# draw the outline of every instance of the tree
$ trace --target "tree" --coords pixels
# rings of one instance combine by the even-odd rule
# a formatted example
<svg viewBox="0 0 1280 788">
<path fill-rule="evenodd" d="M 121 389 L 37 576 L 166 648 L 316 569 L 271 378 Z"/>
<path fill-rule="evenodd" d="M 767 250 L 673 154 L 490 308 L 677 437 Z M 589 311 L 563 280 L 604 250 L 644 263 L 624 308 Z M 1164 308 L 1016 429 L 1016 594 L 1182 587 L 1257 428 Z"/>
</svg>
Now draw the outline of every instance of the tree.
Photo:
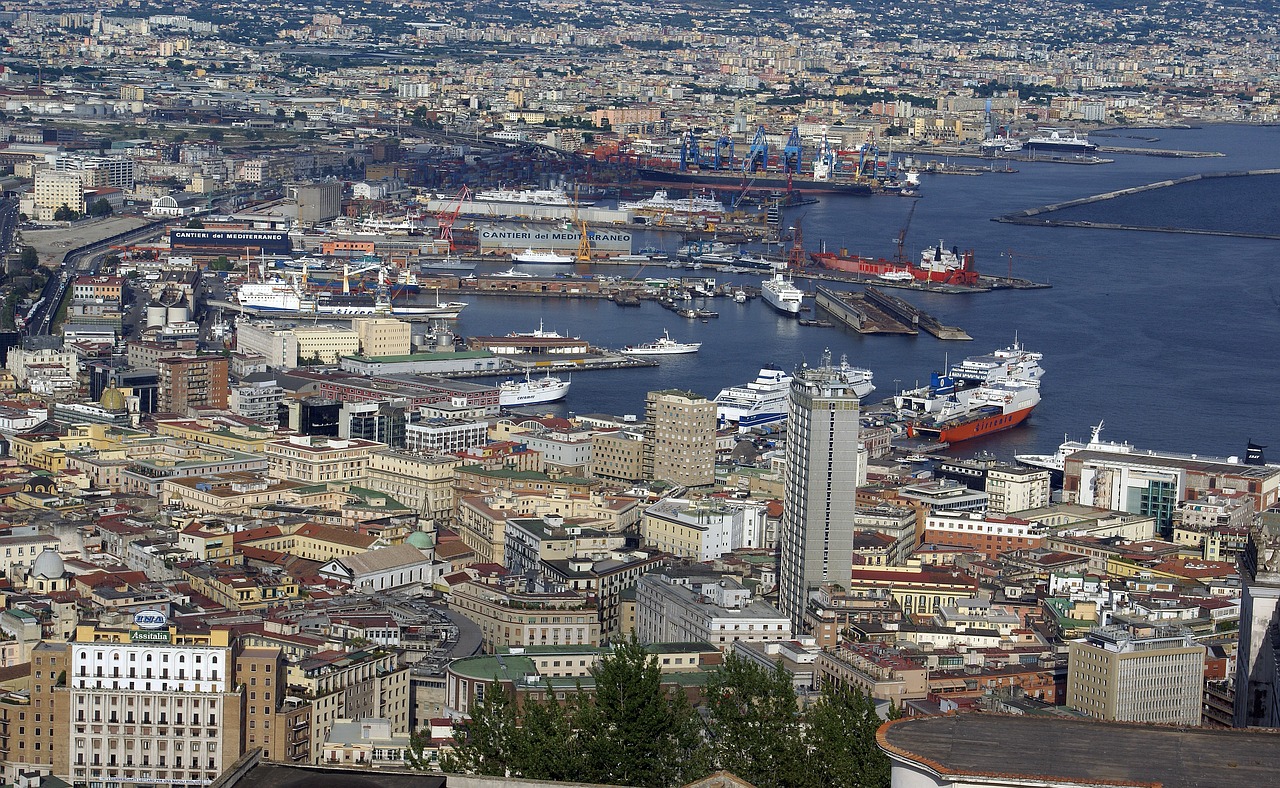
<svg viewBox="0 0 1280 788">
<path fill-rule="evenodd" d="M 19 256 L 18 261 L 20 266 L 28 271 L 33 270 L 39 266 L 39 256 L 37 250 L 32 246 L 25 246 Z"/>
<path fill-rule="evenodd" d="M 71 221 L 80 218 L 80 214 L 72 209 L 64 202 L 55 212 L 53 217 L 55 221 Z"/>
<path fill-rule="evenodd" d="M 233 266 L 232 264 L 226 256 L 219 256 L 209 263 L 209 269 L 216 271 L 227 271 L 232 270 Z"/>
<path fill-rule="evenodd" d="M 518 734 L 514 700 L 498 682 L 494 681 L 486 687 L 482 697 L 473 704 L 469 720 L 455 727 L 455 747 L 452 753 L 441 759 L 441 768 L 444 772 L 478 774 L 489 776 L 506 776 L 512 763 Z M 413 768 L 424 768 L 415 764 Z"/>
<path fill-rule="evenodd" d="M 104 218 L 113 214 L 113 209 L 107 200 L 100 198 L 92 203 L 89 207 L 88 211 L 89 215 L 95 218 Z"/>
<path fill-rule="evenodd" d="M 224 137 L 224 132 L 220 129 L 215 128 L 208 131 L 207 136 L 210 141 L 217 143 L 223 141 Z"/>
<path fill-rule="evenodd" d="M 727 770 L 760 788 L 778 788 L 803 784 L 807 768 L 796 696 L 790 676 L 779 662 L 770 669 L 731 653 L 706 688 L 707 730 L 716 769 Z"/>
<path fill-rule="evenodd" d="M 576 724 L 586 712 L 589 702 L 581 689 L 563 701 L 558 700 L 549 679 L 545 684 L 545 699 L 540 701 L 528 700 L 523 704 L 520 722 L 520 733 L 514 745 L 512 772 L 527 779 L 559 781 L 578 781 L 583 767 L 583 757 L 579 729 Z"/>
<path fill-rule="evenodd" d="M 584 707 L 576 729 L 584 733 L 582 774 L 579 781 L 656 788 L 685 784 L 706 775 L 710 766 L 709 754 L 702 740 L 700 721 L 682 693 L 667 695 L 662 686 L 662 674 L 654 656 L 633 639 L 616 646 L 592 671 L 596 686 L 595 704 Z"/>
<path fill-rule="evenodd" d="M 190 229 L 204 229 L 204 223 L 197 217 L 193 217 L 186 222 L 185 228 Z"/>
<path fill-rule="evenodd" d="M 807 743 L 810 756 L 808 763 L 808 785 L 836 788 L 888 788 L 890 784 L 890 761 L 876 743 L 876 732 L 882 722 L 869 695 L 855 689 L 827 687 L 821 699 L 809 710 L 806 719 L 808 728 Z"/>
</svg>

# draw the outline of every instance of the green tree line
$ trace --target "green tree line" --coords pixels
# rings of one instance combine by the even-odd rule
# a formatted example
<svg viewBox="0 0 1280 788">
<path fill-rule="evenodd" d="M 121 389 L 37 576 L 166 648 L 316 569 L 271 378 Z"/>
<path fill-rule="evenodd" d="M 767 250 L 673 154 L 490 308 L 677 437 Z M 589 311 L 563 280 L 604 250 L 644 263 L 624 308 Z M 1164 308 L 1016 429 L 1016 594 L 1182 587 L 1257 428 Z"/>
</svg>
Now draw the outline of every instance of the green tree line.
<svg viewBox="0 0 1280 788">
<path fill-rule="evenodd" d="M 525 697 L 517 710 L 515 697 L 494 681 L 471 709 L 471 719 L 455 728 L 455 749 L 437 764 L 445 772 L 660 788 L 683 785 L 724 769 L 761 788 L 889 788 L 890 762 L 877 746 L 874 735 L 881 722 L 870 696 L 854 690 L 829 688 L 805 710 L 799 710 L 790 675 L 778 664 L 770 669 L 731 654 L 706 685 L 701 713 L 689 704 L 682 692 L 667 693 L 656 657 L 635 641 L 616 646 L 593 670 L 595 697 L 580 688 L 559 700 L 548 683 L 543 700 Z M 409 763 L 416 769 L 438 768 L 427 758 L 427 732 L 411 734 Z"/>
</svg>

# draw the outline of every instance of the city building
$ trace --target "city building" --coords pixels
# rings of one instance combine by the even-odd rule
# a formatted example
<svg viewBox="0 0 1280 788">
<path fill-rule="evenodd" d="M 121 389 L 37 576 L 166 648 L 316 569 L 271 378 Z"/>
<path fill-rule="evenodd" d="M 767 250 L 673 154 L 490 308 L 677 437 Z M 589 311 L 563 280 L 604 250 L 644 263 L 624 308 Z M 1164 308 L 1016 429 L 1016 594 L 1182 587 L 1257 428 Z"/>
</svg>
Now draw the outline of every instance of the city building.
<svg viewBox="0 0 1280 788">
<path fill-rule="evenodd" d="M 32 193 L 33 202 L 31 215 L 35 220 L 44 222 L 53 221 L 58 210 L 65 207 L 79 215 L 83 215 L 86 211 L 84 196 L 84 182 L 79 173 L 43 169 L 35 174 Z"/>
<path fill-rule="evenodd" d="M 636 634 L 642 643 L 685 641 L 707 642 L 725 651 L 738 641 L 763 642 L 791 640 L 792 623 L 773 606 L 758 598 L 735 579 L 700 573 L 683 573 L 672 569 L 653 572 L 641 576 L 636 582 Z"/>
<path fill-rule="evenodd" d="M 645 439 L 643 446 L 644 478 L 687 487 L 708 486 L 715 481 L 715 453 L 716 405 L 701 395 L 679 390 L 650 391 L 645 398 Z"/>
<path fill-rule="evenodd" d="M 693 500 L 668 497 L 645 509 L 640 530 L 644 543 L 677 556 L 698 562 L 711 560 L 737 549 L 761 547 L 765 527 L 766 511 L 764 505 L 732 502 L 717 498 Z"/>
<path fill-rule="evenodd" d="M 1091 630 L 1085 638 L 1071 643 L 1068 660 L 1067 706 L 1084 714 L 1101 720 L 1196 726 L 1200 724 L 1203 699 L 1203 681 L 1206 649 L 1193 640 L 1189 631 L 1177 626 L 1118 624 Z"/>
<path fill-rule="evenodd" d="M 481 630 L 483 649 L 491 654 L 501 648 L 566 645 L 600 645 L 601 631 L 597 607 L 594 597 L 571 591 L 542 592 L 527 590 L 523 580 L 501 586 L 468 581 L 451 588 L 448 600 L 451 608 L 475 622 Z"/>
<path fill-rule="evenodd" d="M 810 594 L 823 584 L 834 583 L 848 587 L 852 563 L 852 538 L 858 485 L 861 476 L 859 399 L 854 387 L 841 377 L 837 369 L 827 366 L 800 370 L 793 379 L 788 400 L 788 428 L 779 585 L 779 606 L 798 632 L 803 625 Z"/>
<path fill-rule="evenodd" d="M 234 672 L 230 634 L 227 629 L 184 630 L 169 622 L 162 611 L 150 610 L 138 613 L 130 623 L 106 621 L 79 625 L 69 649 L 66 677 L 68 738 L 59 745 L 65 748 L 69 775 L 78 783 L 108 781 L 124 786 L 163 784 L 208 785 L 240 756 L 241 694 Z"/>
<path fill-rule="evenodd" d="M 402 356 L 412 352 L 411 339 L 412 326 L 407 322 L 393 318 L 360 318 L 352 321 L 352 326 L 358 337 L 361 355 L 368 357 Z"/>
<path fill-rule="evenodd" d="M 266 443 L 265 451 L 270 467 L 269 474 L 273 478 L 313 483 L 340 482 L 359 482 L 365 477 L 371 452 L 385 447 L 381 443 L 357 439 L 334 439 L 317 436 L 292 436 Z"/>
<path fill-rule="evenodd" d="M 597 430 L 592 437 L 590 475 L 596 478 L 626 483 L 635 483 L 644 479 L 644 431 L 638 429 L 619 429 Z"/>
<path fill-rule="evenodd" d="M 158 396 L 158 407 L 161 412 L 188 415 L 191 410 L 206 408 L 223 410 L 227 408 L 229 391 L 228 372 L 228 360 L 221 355 L 199 356 L 194 354 L 158 359 L 157 366 L 159 373 Z"/>
<path fill-rule="evenodd" d="M 1241 567 L 1243 586 L 1239 625 L 1239 636 L 1236 660 L 1234 723 L 1236 727 L 1280 728 L 1280 513 L 1268 512 L 1260 515 L 1254 534 L 1255 548 L 1244 556 Z"/>
</svg>

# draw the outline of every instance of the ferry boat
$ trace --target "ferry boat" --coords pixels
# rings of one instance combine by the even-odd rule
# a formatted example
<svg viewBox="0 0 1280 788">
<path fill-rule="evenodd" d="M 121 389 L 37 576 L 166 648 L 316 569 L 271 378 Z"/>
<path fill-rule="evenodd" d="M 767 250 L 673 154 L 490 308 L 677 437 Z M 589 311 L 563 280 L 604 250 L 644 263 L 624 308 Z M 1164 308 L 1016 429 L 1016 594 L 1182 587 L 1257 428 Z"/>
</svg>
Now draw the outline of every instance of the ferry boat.
<svg viewBox="0 0 1280 788">
<path fill-rule="evenodd" d="M 935 375 L 931 386 L 906 392 L 895 396 L 895 404 L 910 418 L 907 431 L 910 437 L 927 436 L 939 442 L 954 443 L 1013 428 L 1024 421 L 1040 401 L 1039 386 L 1013 381 L 986 384 L 970 389 L 957 389 L 950 377 Z"/>
<path fill-rule="evenodd" d="M 627 346 L 620 351 L 624 355 L 640 356 L 645 355 L 674 355 L 696 353 L 700 348 L 702 343 L 682 343 L 671 339 L 667 330 L 664 329 L 664 335 L 651 342 Z"/>
<path fill-rule="evenodd" d="M 528 248 L 521 252 L 513 252 L 510 257 L 514 263 L 537 264 L 566 264 L 573 263 L 576 258 L 570 255 L 565 255 L 550 251 L 544 251 Z"/>
<path fill-rule="evenodd" d="M 1101 420 L 1091 431 L 1089 442 L 1073 441 L 1066 436 L 1054 454 L 1016 454 L 1015 458 L 1019 463 L 1060 473 L 1064 470 L 1066 457 L 1077 452 L 1086 451 L 1180 460 L 1227 464 L 1267 465 L 1262 447 L 1249 441 L 1244 460 L 1237 456 L 1219 457 L 1159 450 L 1141 450 L 1126 442 L 1105 441 L 1099 438 L 1105 424 Z"/>
<path fill-rule="evenodd" d="M 764 280 L 762 284 L 761 293 L 763 300 L 780 313 L 790 316 L 797 316 L 801 311 L 804 291 L 796 287 L 790 279 L 786 278 L 779 272 L 775 271 L 772 278 Z"/>
<path fill-rule="evenodd" d="M 566 396 L 571 384 L 570 380 L 551 376 L 549 372 L 542 378 L 532 379 L 527 369 L 524 380 L 506 379 L 499 387 L 499 403 L 501 407 L 509 407 L 547 403 L 561 400 Z"/>
<path fill-rule="evenodd" d="M 717 407 L 717 419 L 722 427 L 735 425 L 742 431 L 783 421 L 787 416 L 787 399 L 792 376 L 774 367 L 761 368 L 755 381 L 738 386 L 733 386 L 722 389 L 713 400 Z"/>
<path fill-rule="evenodd" d="M 1044 354 L 1027 350 L 1015 337 L 1013 344 L 987 354 L 968 357 L 950 367 L 948 375 L 961 387 L 1009 381 L 1038 385 L 1044 370 L 1039 364 Z"/>
</svg>

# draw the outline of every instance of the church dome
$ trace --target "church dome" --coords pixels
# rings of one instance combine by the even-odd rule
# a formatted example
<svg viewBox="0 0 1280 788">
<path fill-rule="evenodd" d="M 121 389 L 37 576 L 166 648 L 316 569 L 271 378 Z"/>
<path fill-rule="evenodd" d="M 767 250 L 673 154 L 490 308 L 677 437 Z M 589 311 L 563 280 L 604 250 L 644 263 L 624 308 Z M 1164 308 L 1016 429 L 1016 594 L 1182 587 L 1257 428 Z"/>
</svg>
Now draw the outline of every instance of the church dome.
<svg viewBox="0 0 1280 788">
<path fill-rule="evenodd" d="M 108 387 L 103 392 L 98 403 L 104 410 L 113 411 L 122 411 L 127 409 L 127 402 L 124 394 L 119 388 L 113 387 Z"/>
<path fill-rule="evenodd" d="M 425 532 L 421 531 L 414 531 L 406 537 L 405 543 L 419 550 L 425 550 L 433 547 L 433 540 L 431 536 Z"/>
<path fill-rule="evenodd" d="M 35 561 L 32 567 L 32 575 L 37 578 L 48 579 L 60 579 L 65 572 L 65 565 L 58 552 L 50 548 L 45 548 Z"/>
</svg>

